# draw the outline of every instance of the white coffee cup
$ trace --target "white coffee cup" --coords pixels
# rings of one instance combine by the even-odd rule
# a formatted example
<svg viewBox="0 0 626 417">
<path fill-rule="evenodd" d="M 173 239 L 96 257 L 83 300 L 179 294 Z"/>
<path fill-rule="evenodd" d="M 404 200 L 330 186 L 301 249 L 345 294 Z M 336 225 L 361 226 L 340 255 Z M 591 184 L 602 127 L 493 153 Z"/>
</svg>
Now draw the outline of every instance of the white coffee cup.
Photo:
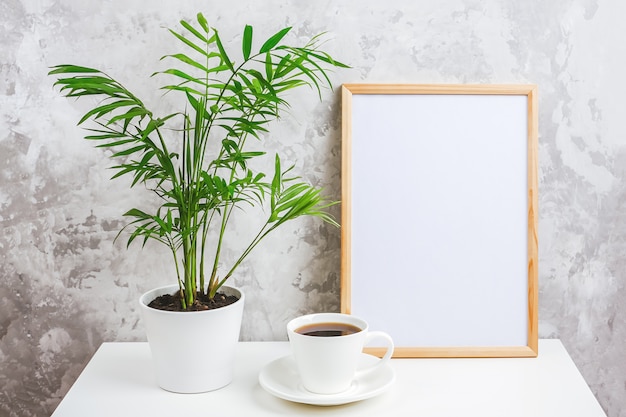
<svg viewBox="0 0 626 417">
<path fill-rule="evenodd" d="M 301 381 L 305 389 L 316 394 L 335 394 L 348 390 L 355 379 L 372 372 L 376 372 L 389 361 L 393 353 L 394 347 L 392 338 L 386 333 L 379 331 L 368 331 L 367 321 L 351 315 L 338 313 L 319 313 L 300 316 L 290 321 L 287 325 L 287 330 L 292 352 Z M 382 339 L 388 349 L 382 359 L 372 366 L 357 371 L 358 363 L 364 346 L 374 339 Z M 314 329 L 323 323 L 331 323 L 356 327 L 355 332 L 347 335 L 331 336 L 317 336 L 304 334 L 297 332 Z"/>
</svg>

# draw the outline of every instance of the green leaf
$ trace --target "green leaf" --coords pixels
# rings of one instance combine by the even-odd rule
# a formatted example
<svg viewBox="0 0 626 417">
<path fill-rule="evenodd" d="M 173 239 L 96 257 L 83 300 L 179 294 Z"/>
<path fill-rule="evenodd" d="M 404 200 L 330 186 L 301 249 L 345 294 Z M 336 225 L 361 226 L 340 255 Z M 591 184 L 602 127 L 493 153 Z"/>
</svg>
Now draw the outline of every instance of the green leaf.
<svg viewBox="0 0 626 417">
<path fill-rule="evenodd" d="M 116 109 L 121 107 L 132 106 L 138 104 L 133 100 L 120 100 L 115 102 L 97 107 L 96 107 L 88 112 L 82 117 L 78 123 L 80 125 L 92 116 L 95 115 L 94 119 L 97 119 L 110 112 Z"/>
<path fill-rule="evenodd" d="M 112 124 L 120 120 L 126 120 L 128 121 L 133 118 L 138 117 L 142 118 L 145 116 L 149 116 L 150 112 L 144 108 L 140 107 L 134 107 L 125 113 L 115 116 L 109 120 L 108 124 Z"/>
<path fill-rule="evenodd" d="M 259 52 L 261 53 L 265 53 L 274 48 L 291 29 L 291 27 L 288 27 L 281 30 L 269 38 L 262 46 Z"/>
<path fill-rule="evenodd" d="M 275 93 L 278 94 L 285 91 L 301 86 L 305 85 L 309 85 L 310 84 L 306 82 L 301 80 L 287 80 L 273 85 Z"/>
<path fill-rule="evenodd" d="M 47 74 L 50 75 L 60 74 L 73 73 L 99 73 L 99 70 L 87 67 L 72 65 L 62 64 L 64 65 L 57 65 L 50 68 L 54 68 Z"/>
<path fill-rule="evenodd" d="M 128 92 L 116 85 L 110 82 L 105 83 L 100 81 L 94 81 L 80 77 L 73 79 L 60 79 L 53 85 L 63 85 L 60 90 L 64 92 L 68 90 L 70 91 L 65 93 L 67 97 L 78 97 L 86 95 L 108 95 L 109 97 L 118 98 L 128 97 Z"/>
<path fill-rule="evenodd" d="M 291 66 L 291 59 L 292 55 L 291 54 L 287 54 L 283 56 L 282 56 L 275 70 L 275 77 L 282 77 L 282 76 L 287 74 L 293 66 Z"/>
<path fill-rule="evenodd" d="M 185 28 L 204 43 L 208 43 L 208 39 L 201 33 L 190 24 L 187 22 L 183 20 L 179 21 L 184 28 Z M 209 31 L 204 31 L 207 32 Z"/>
<path fill-rule="evenodd" d="M 272 56 L 271 56 L 270 52 L 266 52 L 265 66 L 266 76 L 268 81 L 271 82 L 271 79 L 272 81 L 274 75 L 273 70 Z"/>
<path fill-rule="evenodd" d="M 204 56 L 209 57 L 209 55 L 207 51 L 188 39 L 169 28 L 169 32 L 182 42 Z"/>
<path fill-rule="evenodd" d="M 176 69 L 170 69 L 163 71 L 160 73 L 173 75 L 175 76 L 183 79 L 189 82 L 191 82 L 202 86 L 206 86 L 206 83 L 199 79 L 180 70 Z"/>
<path fill-rule="evenodd" d="M 188 56 L 184 54 L 180 53 L 176 54 L 168 55 L 162 57 L 161 59 L 168 58 L 174 58 L 184 63 L 199 69 L 205 72 L 209 72 L 209 69 L 207 67 L 192 59 Z"/>
<path fill-rule="evenodd" d="M 262 156 L 266 154 L 266 152 L 260 151 L 250 151 L 246 152 L 241 152 L 240 155 L 243 159 L 250 159 L 256 157 Z"/>
<path fill-rule="evenodd" d="M 187 98 L 189 102 L 195 110 L 198 113 L 202 113 L 206 119 L 210 118 L 210 115 L 204 106 L 204 105 L 199 102 L 191 94 L 187 93 L 186 94 Z"/>
<path fill-rule="evenodd" d="M 184 86 L 178 85 L 168 85 L 161 87 L 161 89 L 166 90 L 179 91 L 188 93 L 194 95 L 196 95 L 201 96 L 205 94 L 199 90 Z"/>
<path fill-rule="evenodd" d="M 250 56 L 252 44 L 252 40 L 253 30 L 252 26 L 248 25 L 246 25 L 244 31 L 242 44 L 242 48 L 244 60 L 248 60 Z"/>
<path fill-rule="evenodd" d="M 278 154 L 276 154 L 275 157 L 274 177 L 273 177 L 270 188 L 270 206 L 271 216 L 274 217 L 277 197 L 279 196 L 282 186 L 282 176 L 281 169 L 280 158 Z"/>
<path fill-rule="evenodd" d="M 235 71 L 233 65 L 228 56 L 224 48 L 220 38 L 217 31 L 215 31 L 215 38 L 216 44 L 221 55 L 222 60 L 234 74 Z"/>
<path fill-rule="evenodd" d="M 145 145 L 139 145 L 116 153 L 112 155 L 112 157 L 116 157 L 125 156 L 141 151 L 145 150 Z"/>
<path fill-rule="evenodd" d="M 208 23 L 206 19 L 202 13 L 198 13 L 197 16 L 197 20 L 199 24 L 200 24 L 204 31 L 208 33 L 210 29 L 208 25 Z"/>
<path fill-rule="evenodd" d="M 239 152 L 239 149 L 237 144 L 235 141 L 227 139 L 222 140 L 222 144 L 224 148 L 228 153 Z"/>
<path fill-rule="evenodd" d="M 337 67 L 344 68 L 351 68 L 350 66 L 335 60 L 328 54 L 324 52 L 319 52 L 321 51 L 315 52 L 309 51 L 309 55 L 316 58 L 321 61 L 325 62 Z"/>
<path fill-rule="evenodd" d="M 108 148 L 117 146 L 126 145 L 126 144 L 136 142 L 136 139 L 132 138 L 134 139 L 126 139 L 107 143 L 96 145 L 96 148 Z M 93 137 L 85 137 L 85 139 L 94 139 Z M 100 140 L 102 139 L 100 138 L 95 138 L 95 139 Z"/>
</svg>

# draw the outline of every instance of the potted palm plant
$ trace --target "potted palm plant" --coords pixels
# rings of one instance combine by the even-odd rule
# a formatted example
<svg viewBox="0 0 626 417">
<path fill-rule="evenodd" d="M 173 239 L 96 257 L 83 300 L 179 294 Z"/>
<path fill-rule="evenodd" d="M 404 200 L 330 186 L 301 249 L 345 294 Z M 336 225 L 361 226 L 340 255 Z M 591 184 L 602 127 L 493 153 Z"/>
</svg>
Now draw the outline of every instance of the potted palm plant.
<svg viewBox="0 0 626 417">
<path fill-rule="evenodd" d="M 156 115 L 133 93 L 109 75 L 97 69 L 75 65 L 55 65 L 48 74 L 57 77 L 55 84 L 66 97 L 84 98 L 90 95 L 97 99 L 77 124 L 90 122 L 85 139 L 94 141 L 97 147 L 110 149 L 115 160 L 113 177 L 131 177 L 133 186 L 141 184 L 156 194 L 162 203 L 152 210 L 132 208 L 124 214 L 130 220 L 121 231 L 128 230 L 128 243 L 155 241 L 169 247 L 177 274 L 174 285 L 151 290 L 140 298 L 140 304 L 155 365 L 158 383 L 164 389 L 179 392 L 202 392 L 220 388 L 231 381 L 235 346 L 238 340 L 244 301 L 244 294 L 235 287 L 225 285 L 245 258 L 266 236 L 286 222 L 302 216 L 313 216 L 333 225 L 339 226 L 326 209 L 336 203 L 323 198 L 321 189 L 312 186 L 291 173 L 293 166 L 285 168 L 279 156 L 273 156 L 271 176 L 254 170 L 252 162 L 266 155 L 256 147 L 263 139 L 270 121 L 275 120 L 288 105 L 283 94 L 298 87 L 309 86 L 321 96 L 322 88 L 331 86 L 328 74 L 329 68 L 345 66 L 320 49 L 320 34 L 303 46 L 289 46 L 283 42 L 290 28 L 281 30 L 254 48 L 252 26 L 244 26 L 240 56 L 236 60 L 227 52 L 217 30 L 209 26 L 201 12 L 192 23 L 181 21 L 182 29 L 169 31 L 182 44 L 183 52 L 163 56 L 173 65 L 152 75 L 166 76 L 169 81 L 162 87 L 167 93 L 182 94 L 185 103 L 182 110 L 162 116 Z M 221 257 L 230 221 L 246 206 L 264 206 L 266 218 L 258 233 L 253 234 L 239 257 L 224 269 Z"/>
</svg>

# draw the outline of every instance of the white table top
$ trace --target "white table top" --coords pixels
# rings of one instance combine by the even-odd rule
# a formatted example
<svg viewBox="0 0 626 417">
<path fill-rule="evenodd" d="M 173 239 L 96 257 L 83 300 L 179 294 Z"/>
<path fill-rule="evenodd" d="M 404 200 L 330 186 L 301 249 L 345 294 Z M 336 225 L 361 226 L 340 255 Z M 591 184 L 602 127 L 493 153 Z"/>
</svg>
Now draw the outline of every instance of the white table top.
<svg viewBox="0 0 626 417">
<path fill-rule="evenodd" d="M 154 380 L 148 343 L 103 343 L 79 378 L 55 411 L 52 417 L 171 416 L 272 416 L 305 415 L 344 416 L 418 416 L 441 417 L 447 416 L 514 417 L 606 417 L 603 411 L 559 340 L 540 340 L 538 358 L 450 359 L 392 359 L 391 364 L 396 373 L 396 382 L 388 391 L 374 398 L 339 406 L 324 407 L 293 403 L 275 397 L 265 391 L 258 383 L 259 372 L 266 364 L 290 353 L 288 342 L 244 342 L 238 344 L 238 360 L 234 381 L 222 390 L 200 394 L 175 394 L 159 389 Z"/>
</svg>

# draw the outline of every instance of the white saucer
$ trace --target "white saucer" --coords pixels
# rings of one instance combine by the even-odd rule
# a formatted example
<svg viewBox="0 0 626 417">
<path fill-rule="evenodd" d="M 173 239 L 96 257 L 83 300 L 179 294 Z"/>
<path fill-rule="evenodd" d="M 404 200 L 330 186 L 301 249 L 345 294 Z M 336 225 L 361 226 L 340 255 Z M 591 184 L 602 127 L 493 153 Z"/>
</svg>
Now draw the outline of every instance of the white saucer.
<svg viewBox="0 0 626 417">
<path fill-rule="evenodd" d="M 316 405 L 328 406 L 344 404 L 362 400 L 373 397 L 387 390 L 395 381 L 395 372 L 389 365 L 385 365 L 378 371 L 370 373 L 356 379 L 348 390 L 335 394 L 317 394 L 309 392 L 302 386 L 293 357 L 289 355 L 278 359 L 266 365 L 259 374 L 259 384 L 267 391 L 276 397 L 295 402 Z M 367 354 L 362 354 L 359 360 L 359 369 L 370 367 L 381 359 Z"/>
</svg>

